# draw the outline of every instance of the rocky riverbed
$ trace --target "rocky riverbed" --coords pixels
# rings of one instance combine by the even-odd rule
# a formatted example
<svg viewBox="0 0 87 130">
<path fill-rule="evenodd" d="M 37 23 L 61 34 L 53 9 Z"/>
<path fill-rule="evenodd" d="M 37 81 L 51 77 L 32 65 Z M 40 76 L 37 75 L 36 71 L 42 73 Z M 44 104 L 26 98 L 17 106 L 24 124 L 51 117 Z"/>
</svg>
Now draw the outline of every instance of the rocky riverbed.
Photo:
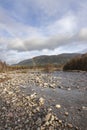
<svg viewBox="0 0 87 130">
<path fill-rule="evenodd" d="M 16 71 L 5 73 L 1 73 L 0 76 L 0 130 L 87 130 L 87 72 L 59 72 L 49 73 L 31 72 L 24 70 L 26 71 Z"/>
</svg>

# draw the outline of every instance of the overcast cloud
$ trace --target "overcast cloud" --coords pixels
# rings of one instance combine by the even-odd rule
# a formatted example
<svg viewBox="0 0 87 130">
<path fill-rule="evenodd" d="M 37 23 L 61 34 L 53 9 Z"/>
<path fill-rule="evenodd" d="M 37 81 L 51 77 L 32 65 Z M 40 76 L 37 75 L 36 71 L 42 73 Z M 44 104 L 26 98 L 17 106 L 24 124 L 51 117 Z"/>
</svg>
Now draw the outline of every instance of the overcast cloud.
<svg viewBox="0 0 87 130">
<path fill-rule="evenodd" d="M 81 52 L 84 50 L 87 50 L 87 4 L 86 0 L 66 0 L 66 3 L 65 0 L 30 0 L 5 0 L 7 1 L 0 0 L 0 58 L 1 60 L 5 60 L 9 63 L 16 63 L 24 59 L 30 58 L 34 56 L 47 54 L 47 55 L 64 53 Z"/>
</svg>

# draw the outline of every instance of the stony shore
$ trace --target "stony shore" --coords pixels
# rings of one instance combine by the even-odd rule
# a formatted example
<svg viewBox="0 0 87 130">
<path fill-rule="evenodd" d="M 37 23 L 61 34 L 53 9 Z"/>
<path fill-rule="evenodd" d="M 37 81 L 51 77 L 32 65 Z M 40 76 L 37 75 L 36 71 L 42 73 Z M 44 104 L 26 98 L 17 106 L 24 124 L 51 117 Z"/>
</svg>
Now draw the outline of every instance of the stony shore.
<svg viewBox="0 0 87 130">
<path fill-rule="evenodd" d="M 43 93 L 49 89 L 56 95 L 55 90 L 56 92 L 56 88 L 63 90 L 69 91 L 73 90 L 73 87 L 65 87 L 60 83 L 61 81 L 61 77 L 56 76 L 54 77 L 50 72 L 49 74 L 43 73 L 37 73 L 25 71 L 24 72 L 18 71 L 14 71 L 16 72 L 12 72 L 4 73 L 0 74 L 0 130 L 85 130 L 87 129 L 87 125 L 84 126 L 85 122 L 83 122 L 83 126 L 79 126 L 78 124 L 79 119 L 78 119 L 76 124 L 75 125 L 71 118 L 70 120 L 70 114 L 68 110 L 67 105 L 63 109 L 61 98 L 60 100 L 56 100 L 55 104 L 52 106 L 53 105 L 49 102 L 53 102 L 53 99 L 51 99 Z M 87 96 L 86 94 L 85 100 L 86 100 L 82 106 L 78 108 L 78 117 L 82 117 L 81 122 L 83 118 L 84 117 L 83 116 L 87 114 L 87 99 L 86 101 Z M 79 89 L 79 91 L 87 91 L 87 86 L 83 87 L 83 89 L 78 86 L 77 85 L 76 89 Z M 40 92 L 36 91 L 35 87 L 38 88 L 39 91 Z M 70 111 L 74 112 L 73 109 Z M 86 118 L 87 117 L 86 115 L 84 118 Z M 86 121 L 86 119 L 85 120 L 82 121 Z M 54 109 L 55 107 L 55 111 Z"/>
</svg>

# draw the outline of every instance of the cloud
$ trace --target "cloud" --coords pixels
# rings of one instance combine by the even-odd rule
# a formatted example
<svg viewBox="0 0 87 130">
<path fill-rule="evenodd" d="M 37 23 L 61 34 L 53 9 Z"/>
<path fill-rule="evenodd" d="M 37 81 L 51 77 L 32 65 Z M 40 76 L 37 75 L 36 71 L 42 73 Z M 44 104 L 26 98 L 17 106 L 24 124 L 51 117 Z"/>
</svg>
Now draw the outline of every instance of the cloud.
<svg viewBox="0 0 87 130">
<path fill-rule="evenodd" d="M 86 41 L 87 43 L 87 28 L 82 28 L 79 33 L 78 36 L 79 40 L 84 41 Z"/>
<path fill-rule="evenodd" d="M 8 41 L 7 48 L 9 50 L 25 51 L 40 50 L 47 49 L 51 49 L 51 50 L 56 48 L 57 47 L 61 46 L 65 44 L 67 43 L 65 42 L 69 42 L 70 38 L 69 36 L 54 36 L 52 37 L 46 38 L 36 37 L 38 38 L 33 38 L 26 40 L 16 39 Z"/>
<path fill-rule="evenodd" d="M 30 27 L 28 26 L 15 21 L 15 20 L 9 17 L 8 18 L 9 22 L 8 24 L 6 23 L 3 24 L 3 28 L 7 27 L 7 31 L 11 30 L 10 31 L 11 34 L 15 34 L 16 35 L 12 35 L 14 36 L 6 39 L 5 37 L 3 44 L 5 44 L 6 41 L 8 51 L 9 50 L 24 51 L 40 50 L 45 49 L 51 49 L 51 50 L 56 48 L 57 47 L 62 46 L 68 43 L 68 42 L 72 42 L 72 41 L 74 38 L 73 33 L 76 29 L 77 21 L 75 16 L 74 16 L 70 13 L 69 13 L 65 15 L 60 19 L 56 21 L 52 24 L 48 25 L 43 28 L 44 27 L 38 28 L 30 26 L 32 27 Z M 11 21 L 13 25 L 11 26 L 10 27 Z M 6 15 L 5 13 L 4 16 Z"/>
<path fill-rule="evenodd" d="M 48 32 L 53 35 L 54 34 L 58 33 L 59 34 L 63 34 L 70 33 L 68 34 L 72 33 L 71 34 L 75 32 L 76 30 L 77 32 L 77 27 L 78 21 L 76 17 L 77 16 L 75 16 L 71 13 L 70 12 L 66 14 L 60 19 L 58 19 L 54 22 L 46 27 L 47 32 Z"/>
<path fill-rule="evenodd" d="M 84 32 L 84 29 L 83 29 L 81 30 L 80 31 L 80 32 L 74 35 L 66 34 L 67 35 L 63 34 L 65 35 L 61 34 L 63 35 L 57 35 L 51 36 L 47 38 L 43 38 L 39 37 L 37 38 L 33 38 L 26 40 L 22 41 L 21 39 L 15 39 L 12 41 L 9 42 L 11 43 L 8 43 L 7 49 L 11 50 L 24 51 L 29 51 L 40 50 L 47 49 L 52 50 L 59 47 L 64 46 L 68 44 L 70 44 L 72 46 L 73 43 L 75 42 L 77 45 L 77 42 L 87 42 L 87 32 L 86 28 Z"/>
</svg>

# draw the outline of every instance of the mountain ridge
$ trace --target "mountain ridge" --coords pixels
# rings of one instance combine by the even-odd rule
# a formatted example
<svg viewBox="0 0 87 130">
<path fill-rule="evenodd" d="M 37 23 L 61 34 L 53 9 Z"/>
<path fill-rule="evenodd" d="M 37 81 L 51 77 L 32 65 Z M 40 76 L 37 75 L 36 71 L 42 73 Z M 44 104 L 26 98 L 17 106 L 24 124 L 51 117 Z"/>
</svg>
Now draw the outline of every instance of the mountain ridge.
<svg viewBox="0 0 87 130">
<path fill-rule="evenodd" d="M 53 55 L 44 55 L 38 56 L 28 59 L 21 61 L 18 63 L 14 65 L 25 66 L 36 66 L 43 65 L 41 66 L 45 65 L 50 64 L 56 65 L 60 65 L 64 64 L 73 58 L 77 56 L 80 56 L 82 54 L 78 53 L 61 53 L 63 54 Z"/>
</svg>

